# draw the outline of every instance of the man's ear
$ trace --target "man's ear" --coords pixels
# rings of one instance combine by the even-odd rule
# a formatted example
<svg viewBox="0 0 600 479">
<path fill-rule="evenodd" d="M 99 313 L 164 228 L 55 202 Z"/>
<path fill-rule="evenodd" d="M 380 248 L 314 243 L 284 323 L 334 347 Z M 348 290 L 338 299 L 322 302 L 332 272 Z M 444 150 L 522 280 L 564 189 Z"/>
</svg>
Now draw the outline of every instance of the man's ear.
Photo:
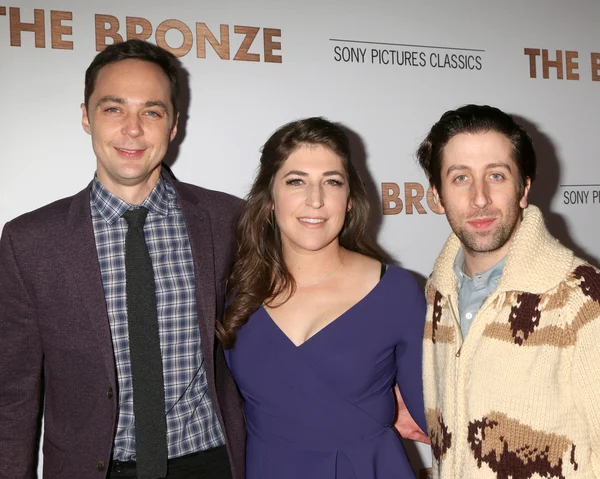
<svg viewBox="0 0 600 479">
<path fill-rule="evenodd" d="M 81 104 L 82 116 L 82 126 L 85 132 L 91 135 L 91 130 L 89 118 L 88 114 L 87 109 L 84 103 Z"/>
<path fill-rule="evenodd" d="M 172 127 L 171 126 L 170 139 L 169 141 L 172 141 L 175 137 L 177 133 L 178 124 L 179 116 L 179 112 L 176 117 Z"/>
<path fill-rule="evenodd" d="M 432 186 L 433 199 L 437 206 L 437 212 L 440 214 L 445 214 L 445 209 L 442 203 L 441 196 L 435 186 Z"/>
<path fill-rule="evenodd" d="M 527 208 L 528 204 L 528 195 L 530 190 L 531 184 L 531 180 L 528 176 L 525 181 L 525 184 L 523 188 L 523 192 L 521 198 L 519 202 L 520 207 L 523 209 Z"/>
</svg>

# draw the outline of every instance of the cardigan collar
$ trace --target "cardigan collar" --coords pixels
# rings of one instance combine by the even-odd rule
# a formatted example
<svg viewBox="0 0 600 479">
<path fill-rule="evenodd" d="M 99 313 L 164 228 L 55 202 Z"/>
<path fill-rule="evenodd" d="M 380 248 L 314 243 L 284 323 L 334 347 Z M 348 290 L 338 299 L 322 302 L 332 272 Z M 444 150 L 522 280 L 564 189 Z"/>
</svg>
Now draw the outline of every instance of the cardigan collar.
<svg viewBox="0 0 600 479">
<path fill-rule="evenodd" d="M 536 294 L 541 294 L 553 289 L 567 276 L 572 268 L 574 257 L 573 252 L 562 245 L 549 233 L 545 225 L 543 216 L 538 208 L 530 204 L 523 212 L 523 219 L 516 232 L 508 251 L 502 277 L 497 286 L 496 292 L 521 291 Z M 452 232 L 435 263 L 433 272 L 429 280 L 429 286 L 434 288 L 444 296 L 457 295 L 457 280 L 453 270 L 453 265 L 457 254 L 462 244 L 456 235 Z"/>
</svg>

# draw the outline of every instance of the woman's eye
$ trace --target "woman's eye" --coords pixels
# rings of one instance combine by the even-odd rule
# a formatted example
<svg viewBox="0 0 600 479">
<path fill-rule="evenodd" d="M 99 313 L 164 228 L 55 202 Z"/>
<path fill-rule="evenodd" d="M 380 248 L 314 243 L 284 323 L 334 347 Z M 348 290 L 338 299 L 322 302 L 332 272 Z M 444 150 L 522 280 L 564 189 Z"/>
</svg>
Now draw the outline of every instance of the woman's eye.
<svg viewBox="0 0 600 479">
<path fill-rule="evenodd" d="M 295 179 L 288 179 L 286 182 L 287 185 L 297 186 L 302 184 L 302 180 L 297 178 Z"/>
<path fill-rule="evenodd" d="M 336 179 L 330 179 L 329 181 L 328 179 L 326 183 L 333 186 L 343 186 L 344 184 L 344 182 Z"/>
</svg>

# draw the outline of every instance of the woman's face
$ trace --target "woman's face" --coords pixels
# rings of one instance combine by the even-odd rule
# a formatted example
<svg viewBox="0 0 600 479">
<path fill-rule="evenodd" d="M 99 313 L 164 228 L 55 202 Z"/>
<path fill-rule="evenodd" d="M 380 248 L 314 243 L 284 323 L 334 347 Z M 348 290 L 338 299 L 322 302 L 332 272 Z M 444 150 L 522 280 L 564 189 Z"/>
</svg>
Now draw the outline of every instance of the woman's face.
<svg viewBox="0 0 600 479">
<path fill-rule="evenodd" d="M 348 179 L 341 159 L 328 148 L 322 146 L 304 145 L 294 151 L 283 164 L 275 176 L 273 187 L 273 193 L 275 218 L 280 229 L 284 251 L 293 251 L 303 254 L 308 254 L 320 251 L 332 244 L 338 244 L 338 236 L 344 224 L 346 214 L 350 206 Z"/>
</svg>

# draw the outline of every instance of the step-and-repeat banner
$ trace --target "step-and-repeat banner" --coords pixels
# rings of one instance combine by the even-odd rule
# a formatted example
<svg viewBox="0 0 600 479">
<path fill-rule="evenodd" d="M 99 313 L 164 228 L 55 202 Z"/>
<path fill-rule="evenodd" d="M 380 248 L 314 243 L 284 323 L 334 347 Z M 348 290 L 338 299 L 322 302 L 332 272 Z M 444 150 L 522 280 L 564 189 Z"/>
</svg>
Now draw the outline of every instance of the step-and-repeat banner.
<svg viewBox="0 0 600 479">
<path fill-rule="evenodd" d="M 437 214 L 425 176 L 416 165 L 415 150 L 432 124 L 447 110 L 468 103 L 489 103 L 515 115 L 532 135 L 539 155 L 539 176 L 530 198 L 544 211 L 551 232 L 580 255 L 598 264 L 598 213 L 600 209 L 600 171 L 597 154 L 600 101 L 600 43 L 597 32 L 600 4 L 591 0 L 564 2 L 557 0 L 454 1 L 311 0 L 203 1 L 147 1 L 0 0 L 0 122 L 2 174 L 0 178 L 0 225 L 22 213 L 81 190 L 91 179 L 96 165 L 89 138 L 80 125 L 85 70 L 95 54 L 110 43 L 136 37 L 156 43 L 178 56 L 187 72 L 179 134 L 168 157 L 175 175 L 185 181 L 245 196 L 257 167 L 260 147 L 275 129 L 293 119 L 318 115 L 344 124 L 352 141 L 355 161 L 367 186 L 374 210 L 371 228 L 380 246 L 396 261 L 425 279 L 450 231 L 444 216 Z M 430 462 L 429 448 L 407 444 L 423 477 Z"/>
</svg>

